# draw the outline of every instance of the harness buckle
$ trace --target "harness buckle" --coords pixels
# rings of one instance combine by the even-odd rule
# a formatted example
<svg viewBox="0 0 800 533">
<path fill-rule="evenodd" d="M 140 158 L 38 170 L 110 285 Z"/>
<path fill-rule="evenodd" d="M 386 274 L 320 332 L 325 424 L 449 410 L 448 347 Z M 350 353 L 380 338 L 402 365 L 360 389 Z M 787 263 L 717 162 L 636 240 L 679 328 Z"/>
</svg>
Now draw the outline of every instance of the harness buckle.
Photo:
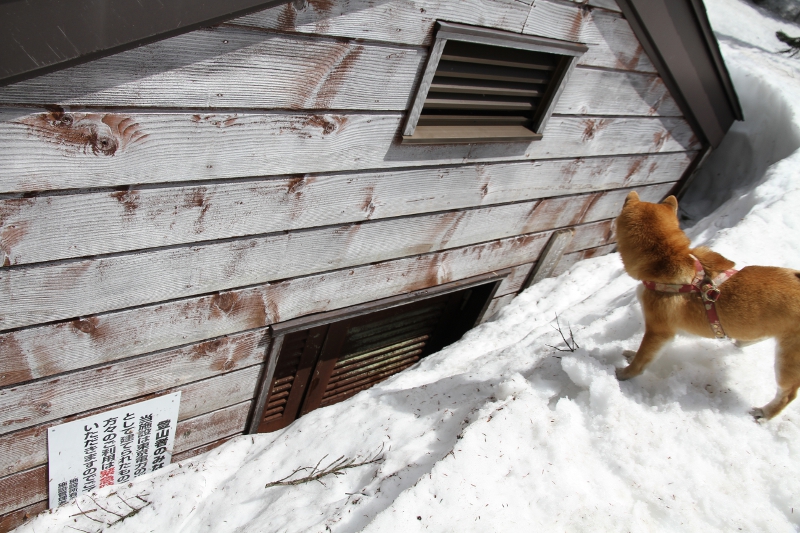
<svg viewBox="0 0 800 533">
<path fill-rule="evenodd" d="M 716 302 L 720 296 L 721 292 L 713 283 L 703 284 L 701 291 L 702 299 L 707 302 Z"/>
</svg>

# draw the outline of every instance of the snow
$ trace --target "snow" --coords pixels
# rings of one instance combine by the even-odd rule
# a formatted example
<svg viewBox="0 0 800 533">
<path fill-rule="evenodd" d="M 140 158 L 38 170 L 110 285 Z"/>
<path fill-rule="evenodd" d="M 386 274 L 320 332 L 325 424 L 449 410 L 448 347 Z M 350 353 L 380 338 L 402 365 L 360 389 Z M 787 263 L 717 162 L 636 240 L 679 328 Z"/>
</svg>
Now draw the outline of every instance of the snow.
<svg viewBox="0 0 800 533">
<path fill-rule="evenodd" d="M 132 532 L 475 531 L 796 531 L 800 529 L 800 400 L 770 422 L 758 424 L 746 412 L 774 397 L 774 342 L 766 341 L 740 350 L 729 342 L 679 336 L 640 377 L 621 383 L 614 378 L 614 368 L 623 365 L 622 350 L 637 348 L 644 328 L 635 294 L 637 283 L 625 274 L 617 254 L 581 262 L 558 278 L 545 280 L 522 293 L 492 321 L 470 331 L 463 339 L 397 376 L 345 402 L 309 413 L 286 429 L 274 433 L 236 438 L 215 450 L 123 487 L 110 488 L 40 516 L 18 530 L 27 532 L 104 529 L 99 520 L 114 522 L 119 517 L 98 509 L 99 505 L 123 515 L 130 511 L 114 491 L 138 508 L 137 495 L 151 502 L 138 513 L 104 530 Z M 694 183 L 681 208 L 695 245 L 706 244 L 743 266 L 755 263 L 800 267 L 800 150 L 800 61 L 772 53 L 783 46 L 773 36 L 778 28 L 796 36 L 800 29 L 737 0 L 705 0 L 748 121 L 736 125 Z M 263 487 L 301 467 L 324 466 L 341 456 L 363 462 L 378 453 L 384 460 L 301 485 Z M 565 353 L 549 346 L 565 347 L 554 327 L 556 316 L 573 330 L 579 349 Z M 733 182 L 731 194 L 719 194 Z"/>
</svg>

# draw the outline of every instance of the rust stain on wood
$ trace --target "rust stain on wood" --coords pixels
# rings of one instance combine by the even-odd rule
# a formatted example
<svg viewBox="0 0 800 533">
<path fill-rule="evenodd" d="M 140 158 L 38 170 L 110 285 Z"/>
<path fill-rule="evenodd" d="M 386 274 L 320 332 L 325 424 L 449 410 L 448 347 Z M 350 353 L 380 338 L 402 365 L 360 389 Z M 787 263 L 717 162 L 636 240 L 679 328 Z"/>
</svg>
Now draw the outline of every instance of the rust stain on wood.
<svg viewBox="0 0 800 533">
<path fill-rule="evenodd" d="M 286 195 L 294 195 L 297 199 L 302 195 L 306 184 L 305 181 L 305 175 L 301 174 L 290 178 L 287 183 L 287 188 Z"/>
<path fill-rule="evenodd" d="M 365 217 L 368 221 L 372 216 L 376 208 L 374 201 L 374 196 L 375 184 L 366 187 L 365 192 L 365 199 L 362 204 L 361 208 L 365 213 Z"/>
<path fill-rule="evenodd" d="M 670 137 L 670 133 L 666 130 L 662 130 L 664 131 L 657 132 L 653 134 L 653 138 L 654 148 L 657 151 L 661 149 L 666 141 Z"/>
<path fill-rule="evenodd" d="M 47 501 L 42 501 L 37 503 L 9 513 L 2 516 L 0 516 L 0 533 L 5 533 L 25 524 L 29 520 L 35 516 L 47 510 Z"/>
<path fill-rule="evenodd" d="M 213 295 L 210 300 L 210 305 L 212 316 L 218 316 L 221 314 L 232 318 L 243 315 L 246 319 L 246 329 L 261 327 L 267 325 L 267 317 L 266 308 L 261 291 L 230 291 L 228 292 L 219 292 Z"/>
<path fill-rule="evenodd" d="M 0 386 L 8 385 L 29 380 L 34 378 L 27 357 L 19 343 L 12 334 L 0 335 L 0 352 L 3 362 L 2 369 L 0 369 Z"/>
<path fill-rule="evenodd" d="M 91 336 L 94 336 L 98 334 L 98 328 L 99 318 L 94 316 L 91 317 L 81 318 L 73 320 L 70 323 L 74 329 Z"/>
<path fill-rule="evenodd" d="M 240 125 L 238 115 L 226 115 L 220 116 L 213 114 L 206 114 L 204 115 L 196 114 L 191 116 L 191 121 L 196 124 L 209 124 L 218 128 L 223 128 Z"/>
<path fill-rule="evenodd" d="M 631 178 L 638 173 L 646 158 L 646 156 L 641 156 L 634 159 L 631 163 L 626 174 L 623 179 L 623 186 L 627 185 Z"/>
<path fill-rule="evenodd" d="M 265 305 L 265 312 L 268 317 L 269 323 L 276 323 L 282 321 L 280 310 L 280 306 L 277 297 L 278 291 L 273 291 L 266 300 Z"/>
<path fill-rule="evenodd" d="M 335 4 L 335 0 L 308 0 L 308 2 L 314 10 L 322 15 L 326 15 L 330 13 L 333 8 Z"/>
<path fill-rule="evenodd" d="M 439 245 L 441 248 L 445 248 L 456 232 L 467 213 L 466 211 L 454 211 L 456 212 L 447 213 L 442 217 L 441 226 L 446 228 L 440 240 Z M 428 251 L 436 245 L 436 243 L 430 243 L 430 245 L 425 245 L 425 250 L 417 253 L 423 253 Z"/>
<path fill-rule="evenodd" d="M 212 358 L 212 368 L 214 364 L 213 358 L 218 355 L 218 353 L 223 346 L 227 346 L 228 342 L 228 337 L 223 337 L 208 341 L 202 342 L 191 347 L 190 356 L 192 360 L 198 360 L 208 358 Z"/>
<path fill-rule="evenodd" d="M 637 47 L 633 55 L 626 59 L 623 51 L 617 51 L 619 55 L 616 56 L 616 68 L 624 70 L 635 70 L 639 63 L 642 55 L 644 51 L 641 46 L 637 46 Z"/>
<path fill-rule="evenodd" d="M 319 18 L 316 22 L 315 27 L 315 33 L 323 34 L 328 32 L 329 24 L 329 14 L 332 10 L 336 0 L 309 0 L 309 4 L 319 16 Z"/>
<path fill-rule="evenodd" d="M 577 175 L 584 163 L 584 160 L 581 158 L 577 158 L 570 161 L 567 165 L 563 167 L 562 173 L 565 179 L 565 183 L 571 183 L 572 179 Z"/>
<path fill-rule="evenodd" d="M 346 52 L 332 69 L 328 69 L 328 74 L 322 82 L 316 96 L 313 107 L 320 108 L 327 108 L 331 106 L 343 83 L 348 77 L 349 72 L 355 65 L 365 48 L 360 44 L 352 45 L 348 43 L 346 46 Z"/>
<path fill-rule="evenodd" d="M 201 208 L 200 212 L 197 217 L 194 223 L 194 234 L 202 234 L 204 230 L 204 220 L 207 213 L 211 206 L 211 202 L 207 200 L 206 195 L 208 191 L 206 187 L 201 186 L 191 189 L 185 193 L 184 198 L 183 207 L 188 209 L 197 208 Z"/>
<path fill-rule="evenodd" d="M 234 309 L 239 298 L 238 294 L 231 292 L 224 292 L 222 293 L 217 293 L 211 297 L 212 306 L 215 306 L 225 314 L 230 314 Z"/>
<path fill-rule="evenodd" d="M 3 256 L 3 266 L 9 266 L 17 262 L 11 260 L 13 249 L 24 239 L 28 232 L 29 221 L 19 221 L 2 228 L 0 232 L 0 252 Z"/>
<path fill-rule="evenodd" d="M 648 90 L 653 94 L 660 90 L 662 95 L 654 102 L 650 106 L 648 113 L 648 115 L 656 115 L 663 102 L 669 97 L 669 92 L 665 89 L 662 78 L 654 76 L 649 83 Z"/>
<path fill-rule="evenodd" d="M 584 20 L 588 18 L 590 14 L 588 8 L 582 6 L 576 10 L 572 18 L 571 24 L 568 33 L 569 37 L 565 37 L 568 39 L 575 40 L 579 40 Z"/>
<path fill-rule="evenodd" d="M 0 227 L 4 226 L 11 220 L 18 216 L 27 208 L 36 204 L 36 198 L 30 197 L 22 197 L 20 198 L 12 198 L 0 201 Z"/>
<path fill-rule="evenodd" d="M 586 142 L 593 139 L 597 133 L 601 131 L 611 123 L 612 119 L 587 119 L 583 121 L 584 129 L 582 136 L 582 141 Z"/>
<path fill-rule="evenodd" d="M 114 156 L 118 151 L 144 139 L 148 136 L 139 130 L 139 126 L 131 116 L 117 114 L 79 113 L 69 113 L 59 109 L 54 109 L 48 112 L 30 115 L 16 122 L 28 126 L 30 134 L 49 142 L 57 144 L 71 151 L 100 156 Z"/>
<path fill-rule="evenodd" d="M 323 135 L 328 135 L 342 129 L 348 120 L 347 117 L 332 115 L 309 115 L 303 119 L 304 126 L 310 126 L 320 128 L 322 131 Z"/>
<path fill-rule="evenodd" d="M 279 133 L 289 132 L 297 134 L 300 138 L 309 139 L 315 137 L 308 128 L 319 128 L 324 136 L 328 135 L 338 130 L 343 129 L 348 120 L 347 117 L 331 115 L 318 115 L 314 114 L 295 118 L 284 127 L 279 128 Z"/>
<path fill-rule="evenodd" d="M 584 204 L 570 225 L 578 224 L 584 222 L 587 215 L 598 201 L 605 196 L 606 192 L 600 192 L 589 195 L 585 200 Z"/>
<path fill-rule="evenodd" d="M 277 29 L 280 31 L 294 31 L 296 27 L 296 17 L 297 13 L 290 1 L 283 8 L 277 19 L 278 25 Z"/>
<path fill-rule="evenodd" d="M 414 286 L 414 290 L 418 290 L 435 286 L 449 280 L 442 281 L 440 269 L 444 255 L 435 255 L 422 259 L 427 263 L 424 269 L 425 275 L 422 281 Z"/>
<path fill-rule="evenodd" d="M 132 216 L 138 208 L 140 200 L 139 191 L 130 189 L 129 187 L 124 186 L 109 195 L 123 205 L 125 216 Z"/>
<path fill-rule="evenodd" d="M 205 202 L 205 196 L 207 192 L 207 188 L 202 186 L 191 189 L 185 193 L 183 206 L 187 208 L 198 207 L 206 207 Z"/>
</svg>

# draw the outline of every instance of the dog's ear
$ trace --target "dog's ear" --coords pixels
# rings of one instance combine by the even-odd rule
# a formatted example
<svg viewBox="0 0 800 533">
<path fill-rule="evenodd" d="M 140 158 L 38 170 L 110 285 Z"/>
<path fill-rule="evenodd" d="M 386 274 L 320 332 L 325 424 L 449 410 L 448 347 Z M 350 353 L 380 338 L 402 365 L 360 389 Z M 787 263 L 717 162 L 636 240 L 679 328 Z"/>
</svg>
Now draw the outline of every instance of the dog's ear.
<svg viewBox="0 0 800 533">
<path fill-rule="evenodd" d="M 626 206 L 629 202 L 633 204 L 637 203 L 640 201 L 638 193 L 635 191 L 631 191 L 626 197 L 624 204 Z"/>
<path fill-rule="evenodd" d="M 666 198 L 666 199 L 662 201 L 662 204 L 668 205 L 672 207 L 672 208 L 677 214 L 678 206 L 678 202 L 675 196 L 671 195 Z"/>
<path fill-rule="evenodd" d="M 720 272 L 731 269 L 735 266 L 735 263 L 729 260 L 720 254 L 711 250 L 706 247 L 699 247 L 690 251 L 701 263 L 706 270 L 711 272 Z"/>
</svg>

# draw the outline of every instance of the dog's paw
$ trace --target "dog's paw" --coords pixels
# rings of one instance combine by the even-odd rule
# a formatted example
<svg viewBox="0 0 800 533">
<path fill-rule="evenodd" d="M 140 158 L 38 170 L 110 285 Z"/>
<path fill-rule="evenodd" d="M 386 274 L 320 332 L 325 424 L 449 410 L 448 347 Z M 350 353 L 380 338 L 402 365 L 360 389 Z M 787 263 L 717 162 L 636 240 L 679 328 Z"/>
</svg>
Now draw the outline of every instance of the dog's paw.
<svg viewBox="0 0 800 533">
<path fill-rule="evenodd" d="M 763 423 L 768 420 L 765 415 L 762 408 L 757 407 L 750 410 L 749 413 L 754 419 L 756 422 Z"/>
<path fill-rule="evenodd" d="M 629 375 L 626 371 L 628 367 L 625 368 L 616 368 L 615 373 L 618 380 L 621 381 L 627 380 L 633 377 Z"/>
<path fill-rule="evenodd" d="M 633 350 L 624 350 L 622 354 L 623 357 L 630 363 L 633 359 L 635 356 L 637 352 Z"/>
</svg>

